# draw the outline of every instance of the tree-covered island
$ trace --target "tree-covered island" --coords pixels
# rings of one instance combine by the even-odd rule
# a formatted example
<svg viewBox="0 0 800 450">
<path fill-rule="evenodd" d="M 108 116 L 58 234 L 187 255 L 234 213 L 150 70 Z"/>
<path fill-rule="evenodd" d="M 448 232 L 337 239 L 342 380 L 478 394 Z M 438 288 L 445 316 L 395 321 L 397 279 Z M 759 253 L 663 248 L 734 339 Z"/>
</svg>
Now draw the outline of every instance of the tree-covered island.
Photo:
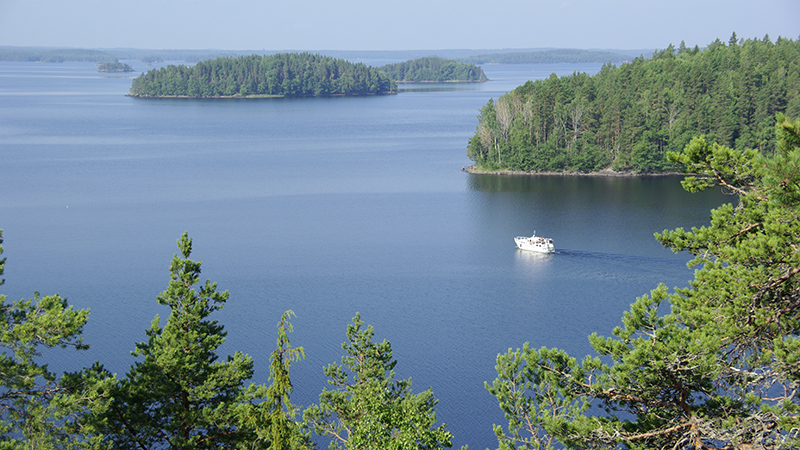
<svg viewBox="0 0 800 450">
<path fill-rule="evenodd" d="M 774 149 L 773 129 L 776 112 L 800 118 L 800 43 L 782 37 L 773 43 L 767 36 L 759 40 L 739 40 L 734 33 L 727 44 L 718 39 L 705 49 L 670 46 L 653 54 L 651 59 L 639 58 L 616 67 L 608 64 L 595 76 L 582 73 L 528 82 L 495 100 L 490 100 L 480 110 L 476 132 L 468 143 L 467 154 L 476 164 L 469 170 L 586 173 L 607 169 L 638 173 L 671 172 L 679 168 L 666 157 L 668 152 L 679 152 L 694 136 L 705 135 L 711 141 L 737 149 L 756 148 L 767 153 Z"/>
<path fill-rule="evenodd" d="M 391 78 L 399 83 L 430 82 L 476 82 L 489 81 L 481 68 L 473 64 L 432 56 L 382 66 L 378 68 Z"/>
<path fill-rule="evenodd" d="M 225 57 L 199 62 L 195 66 L 174 65 L 146 72 L 133 80 L 129 95 L 135 97 L 170 97 L 211 98 L 234 97 L 245 98 L 268 97 L 293 97 L 390 94 L 397 92 L 397 86 L 385 73 L 361 63 L 352 63 L 345 60 L 307 53 L 284 53 L 267 56 L 252 55 L 233 58 Z"/>
<path fill-rule="evenodd" d="M 134 72 L 133 67 L 126 63 L 114 62 L 110 62 L 106 63 L 103 63 L 98 66 L 98 72 L 107 73 Z"/>
</svg>

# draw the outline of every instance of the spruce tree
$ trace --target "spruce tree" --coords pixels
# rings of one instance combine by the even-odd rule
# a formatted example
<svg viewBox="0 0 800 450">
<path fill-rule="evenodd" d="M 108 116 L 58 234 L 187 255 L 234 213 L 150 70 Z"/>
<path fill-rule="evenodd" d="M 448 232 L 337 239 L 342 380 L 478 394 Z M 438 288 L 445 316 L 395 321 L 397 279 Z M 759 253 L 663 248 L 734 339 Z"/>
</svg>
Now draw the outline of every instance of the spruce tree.
<svg viewBox="0 0 800 450">
<path fill-rule="evenodd" d="M 293 389 L 289 371 L 292 362 L 302 360 L 305 356 L 303 347 L 292 347 L 287 334 L 293 331 L 293 327 L 289 320 L 295 313 L 289 309 L 281 317 L 278 323 L 278 337 L 275 349 L 270 356 L 270 386 L 266 387 L 262 385 L 251 385 L 249 392 L 252 397 L 265 399 L 255 407 L 243 413 L 243 422 L 256 430 L 258 438 L 258 445 L 253 445 L 252 448 L 268 448 L 272 450 L 294 450 L 309 449 L 314 447 L 310 437 L 303 424 L 295 420 L 298 410 L 290 401 L 290 395 Z"/>
</svg>

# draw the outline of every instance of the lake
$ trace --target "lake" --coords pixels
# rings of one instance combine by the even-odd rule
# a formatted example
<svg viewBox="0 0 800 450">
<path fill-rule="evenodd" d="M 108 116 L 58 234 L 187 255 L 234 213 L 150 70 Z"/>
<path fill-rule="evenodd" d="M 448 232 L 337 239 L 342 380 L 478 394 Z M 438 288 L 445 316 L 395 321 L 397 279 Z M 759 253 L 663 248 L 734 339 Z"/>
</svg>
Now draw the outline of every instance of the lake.
<svg viewBox="0 0 800 450">
<path fill-rule="evenodd" d="M 134 74 L 100 74 L 92 63 L 53 64 L 0 62 L 0 220 L 7 260 L 3 292 L 12 300 L 31 297 L 35 291 L 66 296 L 74 307 L 92 309 L 85 333 L 90 351 L 51 350 L 46 356 L 56 370 L 77 370 L 98 360 L 122 376 L 134 360 L 129 354 L 157 313 L 165 319 L 169 311 L 155 300 L 167 286 L 169 262 L 183 230 L 194 239 L 193 259 L 203 260 L 203 275 L 231 293 L 226 308 L 216 315 L 229 334 L 221 353 L 246 352 L 257 360 L 256 382 L 266 383 L 269 353 L 275 348 L 276 324 L 283 310 L 295 310 L 293 346 L 304 346 L 308 358 L 291 366 L 296 405 L 315 403 L 326 384 L 321 367 L 340 360 L 346 327 L 357 311 L 375 330 L 375 338 L 392 342 L 398 378 L 412 378 L 414 393 L 431 388 L 438 399 L 437 416 L 455 434 L 454 446 L 468 444 L 472 449 L 497 448 L 491 424 L 506 424 L 496 402 L 483 386 L 495 377 L 496 354 L 523 345 L 560 347 L 579 358 L 592 351 L 586 338 L 593 330 L 608 336 L 630 303 L 662 282 L 671 287 L 685 287 L 694 274 L 684 265 L 690 257 L 660 247 L 652 235 L 667 228 L 700 226 L 707 223 L 710 209 L 733 199 L 714 192 L 692 195 L 681 190 L 678 177 L 631 178 L 469 175 L 460 169 L 469 164 L 465 145 L 476 129 L 478 108 L 528 80 L 578 72 L 597 73 L 601 65 L 486 65 L 487 83 L 403 85 L 399 95 L 365 97 L 239 100 L 139 99 L 125 97 Z M 533 233 L 554 239 L 557 253 L 543 256 L 516 251 L 512 237 Z M 133 60 L 139 71 L 149 68 Z"/>
</svg>

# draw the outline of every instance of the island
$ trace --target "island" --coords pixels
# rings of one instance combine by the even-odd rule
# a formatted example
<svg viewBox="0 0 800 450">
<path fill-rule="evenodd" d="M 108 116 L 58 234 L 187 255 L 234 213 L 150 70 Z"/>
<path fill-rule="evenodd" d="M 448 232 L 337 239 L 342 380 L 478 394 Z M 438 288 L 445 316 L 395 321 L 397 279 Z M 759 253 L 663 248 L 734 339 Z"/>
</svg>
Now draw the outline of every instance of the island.
<svg viewBox="0 0 800 450">
<path fill-rule="evenodd" d="M 388 94 L 397 93 L 397 85 L 385 73 L 364 64 L 308 53 L 280 53 L 267 56 L 254 55 L 235 57 L 223 57 L 199 62 L 193 66 L 173 65 L 145 72 L 133 80 L 128 96 L 148 98 L 158 97 L 209 98 L 317 97 Z"/>
<path fill-rule="evenodd" d="M 433 56 L 420 58 L 399 63 L 385 65 L 378 68 L 398 83 L 433 82 L 481 82 L 489 80 L 481 68 L 473 64 Z"/>
<path fill-rule="evenodd" d="M 109 73 L 132 72 L 135 70 L 129 64 L 117 62 L 106 62 L 108 63 L 103 63 L 98 66 L 98 72 Z"/>
<path fill-rule="evenodd" d="M 791 117 L 800 117 L 800 42 L 784 38 L 739 40 L 734 34 L 727 43 L 718 39 L 705 49 L 670 46 L 653 54 L 651 58 L 640 57 L 619 66 L 607 64 L 594 76 L 582 73 L 527 82 L 495 100 L 490 99 L 479 111 L 476 132 L 467 143 L 467 155 L 475 164 L 466 170 L 511 173 L 557 173 L 650 174 L 680 171 L 680 167 L 666 158 L 669 152 L 680 152 L 695 136 L 704 135 L 713 143 L 736 149 L 754 148 L 768 154 L 774 151 L 776 143 L 768 138 L 774 131 L 776 114 L 783 113 Z"/>
</svg>

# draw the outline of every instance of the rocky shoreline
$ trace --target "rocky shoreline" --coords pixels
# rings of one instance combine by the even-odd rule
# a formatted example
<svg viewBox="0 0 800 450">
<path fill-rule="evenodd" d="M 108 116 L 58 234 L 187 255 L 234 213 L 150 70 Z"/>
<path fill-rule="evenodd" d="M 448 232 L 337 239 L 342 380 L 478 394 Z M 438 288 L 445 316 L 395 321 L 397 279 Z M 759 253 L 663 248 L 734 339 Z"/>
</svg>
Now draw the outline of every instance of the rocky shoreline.
<svg viewBox="0 0 800 450">
<path fill-rule="evenodd" d="M 462 171 L 472 174 L 490 174 L 497 175 L 528 176 L 542 175 L 547 176 L 581 176 L 604 177 L 635 177 L 658 176 L 683 176 L 688 174 L 679 172 L 642 173 L 627 171 L 617 171 L 607 168 L 600 171 L 590 172 L 560 171 L 532 171 L 508 170 L 492 171 L 477 169 L 473 165 L 462 167 Z"/>
</svg>

